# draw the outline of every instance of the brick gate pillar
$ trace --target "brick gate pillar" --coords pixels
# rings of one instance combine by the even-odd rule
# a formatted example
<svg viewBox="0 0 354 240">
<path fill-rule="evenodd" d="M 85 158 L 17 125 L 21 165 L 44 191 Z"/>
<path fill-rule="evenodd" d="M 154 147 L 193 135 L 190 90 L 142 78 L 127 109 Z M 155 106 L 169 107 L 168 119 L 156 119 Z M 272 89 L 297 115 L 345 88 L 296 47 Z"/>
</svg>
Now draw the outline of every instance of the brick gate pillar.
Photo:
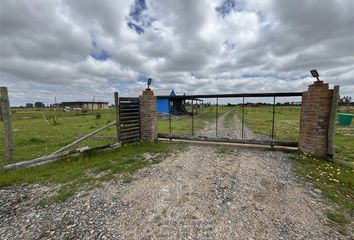
<svg viewBox="0 0 354 240">
<path fill-rule="evenodd" d="M 140 123 L 141 139 L 149 141 L 153 141 L 157 139 L 157 117 L 156 102 L 156 98 L 154 95 L 153 91 L 149 88 L 145 89 L 142 94 L 139 98 L 140 98 Z"/>
<path fill-rule="evenodd" d="M 322 157 L 332 157 L 333 141 L 333 136 L 335 121 L 336 110 L 337 106 L 339 87 L 335 86 L 335 95 L 333 89 L 329 89 L 328 83 L 324 83 L 323 81 L 316 81 L 311 85 L 309 86 L 308 91 L 303 92 L 300 121 L 299 142 L 299 149 L 304 152 Z"/>
</svg>

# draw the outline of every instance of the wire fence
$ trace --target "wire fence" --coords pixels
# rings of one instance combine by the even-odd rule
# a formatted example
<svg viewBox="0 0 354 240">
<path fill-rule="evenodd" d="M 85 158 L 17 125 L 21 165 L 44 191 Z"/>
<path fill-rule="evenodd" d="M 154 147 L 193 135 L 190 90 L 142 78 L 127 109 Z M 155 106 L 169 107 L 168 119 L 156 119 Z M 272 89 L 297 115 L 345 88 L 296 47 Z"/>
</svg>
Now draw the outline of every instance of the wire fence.
<svg viewBox="0 0 354 240">
<path fill-rule="evenodd" d="M 70 99 L 62 99 L 50 97 L 54 101 L 50 102 L 44 100 L 50 98 L 45 96 L 41 98 L 27 98 L 19 100 L 12 100 L 11 91 L 9 97 L 11 116 L 12 132 L 14 141 L 13 148 L 13 161 L 18 162 L 28 160 L 48 155 L 60 149 L 74 141 L 116 120 L 113 92 L 110 96 L 96 96 L 90 99 L 85 96 L 75 96 L 76 99 L 88 100 L 84 102 L 73 101 L 64 105 L 62 103 Z M 81 148 L 94 147 L 118 142 L 117 141 L 117 131 L 114 124 L 112 127 L 108 128 L 70 148 L 70 150 Z M 0 151 L 0 155 L 3 160 L 5 154 L 5 144 L 1 144 Z M 0 132 L 4 132 L 4 124 L 0 121 Z M 0 142 L 4 143 L 4 134 L 0 134 Z M 103 103 L 101 99 L 105 100 Z"/>
</svg>

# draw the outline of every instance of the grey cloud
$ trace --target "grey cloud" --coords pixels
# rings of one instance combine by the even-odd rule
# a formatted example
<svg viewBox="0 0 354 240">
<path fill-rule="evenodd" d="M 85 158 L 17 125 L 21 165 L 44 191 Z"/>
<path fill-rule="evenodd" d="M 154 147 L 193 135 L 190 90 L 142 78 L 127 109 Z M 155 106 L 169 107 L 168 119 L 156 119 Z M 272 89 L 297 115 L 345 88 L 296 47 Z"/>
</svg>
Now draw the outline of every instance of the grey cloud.
<svg viewBox="0 0 354 240">
<path fill-rule="evenodd" d="M 139 75 L 146 75 L 154 78 L 153 88 L 157 91 L 168 93 L 173 88 L 180 93 L 256 92 L 261 91 L 303 91 L 312 81 L 308 72 L 311 68 L 317 68 L 324 79 L 332 84 L 341 84 L 342 94 L 353 95 L 354 77 L 354 28 L 353 1 L 343 0 L 291 0 L 245 1 L 244 8 L 230 11 L 223 17 L 218 14 L 215 9 L 222 1 L 202 1 L 146 0 L 147 8 L 143 11 L 144 17 L 155 19 L 143 34 L 138 34 L 126 25 L 134 1 L 105 1 L 62 0 L 46 1 L 42 0 L 22 1 L 1 0 L 0 12 L 0 83 L 21 91 L 39 89 L 37 98 L 52 99 L 46 96 L 60 87 L 73 94 L 64 97 L 99 95 L 99 91 L 110 99 L 112 91 L 119 90 L 124 95 L 135 95 L 144 88 L 146 84 L 135 81 Z M 96 60 L 90 56 L 93 50 L 98 51 L 104 50 L 110 56 L 104 61 Z M 232 42 L 233 48 L 225 48 L 225 41 Z M 25 98 L 24 94 L 17 94 L 16 99 Z M 241 78 L 245 73 L 255 77 Z"/>
</svg>

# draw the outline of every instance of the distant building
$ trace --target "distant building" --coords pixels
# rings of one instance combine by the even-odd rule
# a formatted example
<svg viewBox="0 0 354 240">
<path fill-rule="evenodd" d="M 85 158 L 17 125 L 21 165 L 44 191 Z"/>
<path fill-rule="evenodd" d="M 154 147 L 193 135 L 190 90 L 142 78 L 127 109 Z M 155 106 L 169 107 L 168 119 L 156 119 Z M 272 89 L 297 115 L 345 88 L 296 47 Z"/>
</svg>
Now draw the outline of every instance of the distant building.
<svg viewBox="0 0 354 240">
<path fill-rule="evenodd" d="M 32 103 L 26 103 L 26 108 L 33 108 L 34 106 L 34 104 Z"/>
<path fill-rule="evenodd" d="M 88 110 L 95 109 L 109 109 L 108 102 L 99 102 L 77 101 L 73 101 L 71 102 L 63 102 L 60 104 L 64 107 L 67 107 L 73 109 L 84 109 Z"/>
<path fill-rule="evenodd" d="M 157 102 L 156 100 L 157 108 L 157 112 L 160 113 L 164 114 L 169 113 L 175 115 L 182 115 L 191 114 L 191 108 L 189 113 L 186 108 L 186 106 L 191 102 L 187 103 L 186 100 L 192 101 L 193 99 L 195 106 L 194 104 L 194 109 L 201 104 L 203 104 L 203 100 L 198 99 L 194 98 L 179 96 L 179 98 L 173 98 L 177 96 L 174 90 L 172 90 L 169 96 L 157 96 Z"/>
</svg>

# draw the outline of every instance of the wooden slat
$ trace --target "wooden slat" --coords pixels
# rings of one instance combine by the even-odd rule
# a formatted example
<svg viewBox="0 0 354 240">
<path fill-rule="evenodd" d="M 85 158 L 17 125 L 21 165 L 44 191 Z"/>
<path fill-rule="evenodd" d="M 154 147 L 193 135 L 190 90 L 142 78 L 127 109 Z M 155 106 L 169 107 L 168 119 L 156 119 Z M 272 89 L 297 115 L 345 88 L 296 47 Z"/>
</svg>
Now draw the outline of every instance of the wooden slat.
<svg viewBox="0 0 354 240">
<path fill-rule="evenodd" d="M 120 110 L 123 111 L 129 111 L 130 110 L 139 111 L 139 108 L 137 107 L 128 106 L 124 107 L 122 109 L 122 106 Z"/>
<path fill-rule="evenodd" d="M 139 112 L 131 112 L 133 113 L 125 112 L 121 112 L 121 115 L 124 116 L 134 116 L 139 115 Z"/>
<path fill-rule="evenodd" d="M 136 124 L 128 124 L 122 125 L 121 123 L 121 127 L 124 128 L 122 130 L 135 128 L 139 128 L 140 130 L 140 124 L 138 123 L 134 123 Z"/>
<path fill-rule="evenodd" d="M 135 128 L 131 128 L 122 130 L 121 133 L 124 133 L 135 132 L 139 133 L 140 129 L 141 128 L 137 127 Z"/>
<path fill-rule="evenodd" d="M 124 138 L 135 137 L 139 137 L 139 134 L 141 133 L 137 132 L 132 132 L 130 133 L 121 133 L 121 137 Z"/>
<path fill-rule="evenodd" d="M 122 108 L 130 107 L 139 108 L 139 103 L 132 103 L 126 104 L 128 103 L 123 103 L 119 106 Z"/>
<path fill-rule="evenodd" d="M 121 127 L 125 128 L 129 128 L 133 127 L 140 126 L 139 122 L 135 122 L 137 123 L 121 123 Z"/>
<path fill-rule="evenodd" d="M 125 116 L 123 117 L 122 115 L 121 119 L 122 121 L 129 120 L 133 120 L 137 119 L 138 121 L 140 119 L 139 116 Z"/>
<path fill-rule="evenodd" d="M 120 107 L 119 109 L 120 115 L 120 139 L 122 143 L 128 143 L 135 142 L 140 140 L 140 113 L 139 98 L 121 98 L 119 99 L 120 103 Z"/>
<path fill-rule="evenodd" d="M 120 97 L 120 100 L 124 100 L 122 101 L 127 100 L 139 100 L 139 98 L 137 97 Z"/>
<path fill-rule="evenodd" d="M 121 113 L 123 114 L 128 113 L 137 113 L 138 114 L 139 113 L 139 109 L 121 109 Z"/>
<path fill-rule="evenodd" d="M 123 104 L 138 104 L 139 102 L 139 100 L 122 100 L 124 101 L 120 100 L 120 103 Z"/>
<path fill-rule="evenodd" d="M 133 119 L 129 120 L 126 120 L 121 122 L 121 124 L 129 125 L 130 124 L 139 124 L 140 120 L 139 122 L 139 119 Z"/>
</svg>

